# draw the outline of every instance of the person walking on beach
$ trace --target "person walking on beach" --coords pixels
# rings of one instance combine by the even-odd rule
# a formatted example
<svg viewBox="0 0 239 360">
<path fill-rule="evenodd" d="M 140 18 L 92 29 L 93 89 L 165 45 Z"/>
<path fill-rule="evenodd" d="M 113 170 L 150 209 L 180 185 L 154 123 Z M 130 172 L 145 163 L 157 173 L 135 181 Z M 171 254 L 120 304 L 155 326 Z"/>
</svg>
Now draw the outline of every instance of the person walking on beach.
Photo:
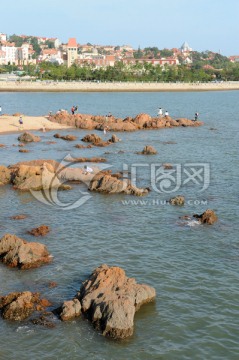
<svg viewBox="0 0 239 360">
<path fill-rule="evenodd" d="M 23 130 L 23 121 L 22 116 L 20 116 L 19 121 L 19 130 Z"/>
<path fill-rule="evenodd" d="M 161 107 L 159 108 L 158 109 L 158 116 L 161 117 L 162 117 L 163 113 L 163 111 Z"/>
</svg>

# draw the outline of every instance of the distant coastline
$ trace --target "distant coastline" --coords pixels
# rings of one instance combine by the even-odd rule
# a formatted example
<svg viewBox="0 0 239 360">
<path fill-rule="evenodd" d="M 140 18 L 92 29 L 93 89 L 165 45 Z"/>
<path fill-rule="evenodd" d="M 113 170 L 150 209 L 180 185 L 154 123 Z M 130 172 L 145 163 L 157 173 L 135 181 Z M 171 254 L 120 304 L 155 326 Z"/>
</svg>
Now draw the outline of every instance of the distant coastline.
<svg viewBox="0 0 239 360">
<path fill-rule="evenodd" d="M 164 83 L 142 82 L 83 82 L 77 81 L 67 82 L 45 81 L 38 82 L 24 81 L 20 82 L 10 81 L 0 81 L 0 92 L 170 92 L 170 91 L 174 92 L 209 91 L 239 90 L 239 82 L 220 82 L 202 83 L 198 82 L 192 83 Z"/>
</svg>

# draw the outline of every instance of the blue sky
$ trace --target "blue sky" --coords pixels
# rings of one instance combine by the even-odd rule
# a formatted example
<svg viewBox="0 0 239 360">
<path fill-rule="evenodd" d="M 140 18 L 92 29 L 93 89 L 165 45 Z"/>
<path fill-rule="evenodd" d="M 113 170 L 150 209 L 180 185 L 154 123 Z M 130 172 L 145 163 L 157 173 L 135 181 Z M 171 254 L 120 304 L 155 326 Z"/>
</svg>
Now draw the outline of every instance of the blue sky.
<svg viewBox="0 0 239 360">
<path fill-rule="evenodd" d="M 113 0 L 41 0 L 37 2 L 28 0 L 22 0 L 11 5 L 4 0 L 1 4 L 1 11 L 0 32 L 8 34 L 21 34 L 52 37 L 57 37 L 63 42 L 67 42 L 69 37 L 75 37 L 80 44 L 89 42 L 93 44 L 106 45 L 131 45 L 136 49 L 140 46 L 141 48 L 155 46 L 160 49 L 167 48 L 180 47 L 185 40 L 193 49 L 198 51 L 211 50 L 226 55 L 239 55 L 239 23 L 238 19 L 239 9 L 239 0 Z"/>
</svg>

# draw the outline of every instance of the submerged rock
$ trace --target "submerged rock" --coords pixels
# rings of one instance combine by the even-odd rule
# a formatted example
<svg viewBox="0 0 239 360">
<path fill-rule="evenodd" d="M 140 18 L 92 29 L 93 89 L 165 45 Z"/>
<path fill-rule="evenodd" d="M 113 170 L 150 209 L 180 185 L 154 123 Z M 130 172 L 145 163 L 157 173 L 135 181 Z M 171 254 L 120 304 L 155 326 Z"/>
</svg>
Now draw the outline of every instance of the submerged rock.
<svg viewBox="0 0 239 360">
<path fill-rule="evenodd" d="M 27 232 L 32 235 L 37 237 L 39 236 L 43 236 L 47 235 L 50 231 L 50 227 L 46 225 L 42 225 L 36 228 L 34 228 L 31 230 Z"/>
<path fill-rule="evenodd" d="M 41 141 L 41 138 L 28 132 L 25 132 L 19 136 L 18 139 L 19 141 L 24 143 L 27 142 L 27 143 L 32 142 L 37 142 Z"/>
<path fill-rule="evenodd" d="M 143 284 L 137 284 L 135 279 L 127 277 L 124 270 L 118 267 L 110 267 L 106 265 L 102 265 L 95 269 L 89 278 L 83 284 L 77 297 L 81 300 L 82 311 L 90 320 L 97 329 L 101 331 L 103 335 L 116 339 L 121 339 L 132 335 L 134 327 L 134 316 L 136 311 L 144 304 L 153 301 L 156 296 L 156 292 L 154 288 Z"/>
<path fill-rule="evenodd" d="M 27 218 L 27 215 L 21 214 L 13 216 L 10 218 L 13 220 L 22 220 Z"/>
<path fill-rule="evenodd" d="M 0 240 L 0 258 L 3 263 L 11 267 L 17 267 L 23 269 L 35 268 L 47 263 L 49 263 L 52 259 L 45 245 L 39 243 L 33 242 L 28 242 L 20 238 L 15 235 L 9 234 L 5 234 Z"/>
<path fill-rule="evenodd" d="M 57 134 L 54 135 L 55 138 L 59 138 L 67 141 L 74 141 L 78 138 L 77 137 L 73 135 L 68 135 L 70 134 L 66 135 L 61 135 L 57 133 Z"/>
</svg>

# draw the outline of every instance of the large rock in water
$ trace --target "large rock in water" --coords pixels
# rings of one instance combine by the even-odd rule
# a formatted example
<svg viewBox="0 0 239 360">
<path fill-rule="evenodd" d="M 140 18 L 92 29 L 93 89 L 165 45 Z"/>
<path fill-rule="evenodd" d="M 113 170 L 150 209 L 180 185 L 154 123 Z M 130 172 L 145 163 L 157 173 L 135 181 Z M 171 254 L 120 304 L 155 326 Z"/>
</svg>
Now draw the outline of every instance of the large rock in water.
<svg viewBox="0 0 239 360">
<path fill-rule="evenodd" d="M 27 142 L 25 143 L 33 142 L 37 142 L 41 141 L 41 138 L 32 134 L 28 132 L 25 132 L 19 136 L 18 139 L 21 142 Z"/>
<path fill-rule="evenodd" d="M 40 311 L 44 310 L 44 303 L 49 304 L 49 303 L 44 301 L 40 299 L 40 293 L 32 293 L 29 291 L 25 291 L 23 292 L 14 292 L 9 294 L 5 296 L 0 297 L 0 308 L 2 317 L 9 320 L 20 321 L 27 319 L 35 310 Z"/>
<path fill-rule="evenodd" d="M 96 175 L 93 178 L 90 183 L 89 188 L 90 191 L 95 191 L 103 193 L 111 194 L 116 193 L 123 193 L 128 195 L 132 195 L 141 196 L 148 194 L 148 189 L 146 188 L 138 188 L 130 183 L 127 179 L 122 180 L 118 179 L 112 175 L 110 174 L 105 174 L 101 172 Z"/>
<path fill-rule="evenodd" d="M 0 187 L 1 185 L 5 185 L 9 183 L 10 183 L 11 179 L 11 173 L 9 169 L 7 167 L 0 165 Z"/>
<path fill-rule="evenodd" d="M 33 242 L 28 242 L 20 238 L 15 235 L 9 234 L 5 234 L 0 240 L 0 258 L 2 262 L 11 267 L 19 267 L 20 269 L 24 269 L 35 268 L 42 265 L 50 262 L 52 258 L 49 253 L 45 245 L 39 243 Z"/>
<path fill-rule="evenodd" d="M 146 145 L 142 151 L 142 152 L 138 153 L 140 154 L 147 155 L 153 155 L 157 154 L 157 150 L 152 146 L 150 145 Z"/>
<path fill-rule="evenodd" d="M 101 331 L 104 336 L 108 336 L 115 339 L 120 339 L 125 338 L 133 334 L 135 312 L 144 304 L 153 301 L 156 296 L 156 292 L 154 288 L 143 284 L 137 284 L 134 278 L 128 278 L 126 275 L 124 270 L 118 267 L 110 267 L 106 265 L 102 265 L 94 270 L 89 279 L 84 282 L 77 297 L 81 300 L 82 311 L 92 322 L 95 327 Z"/>
<path fill-rule="evenodd" d="M 29 190 L 39 191 L 44 189 L 55 188 L 60 188 L 61 184 L 56 175 L 54 167 L 50 163 L 45 163 L 41 166 L 37 166 L 19 165 L 12 168 L 12 182 L 15 188 L 16 189 L 24 191 L 31 191 Z"/>
</svg>

